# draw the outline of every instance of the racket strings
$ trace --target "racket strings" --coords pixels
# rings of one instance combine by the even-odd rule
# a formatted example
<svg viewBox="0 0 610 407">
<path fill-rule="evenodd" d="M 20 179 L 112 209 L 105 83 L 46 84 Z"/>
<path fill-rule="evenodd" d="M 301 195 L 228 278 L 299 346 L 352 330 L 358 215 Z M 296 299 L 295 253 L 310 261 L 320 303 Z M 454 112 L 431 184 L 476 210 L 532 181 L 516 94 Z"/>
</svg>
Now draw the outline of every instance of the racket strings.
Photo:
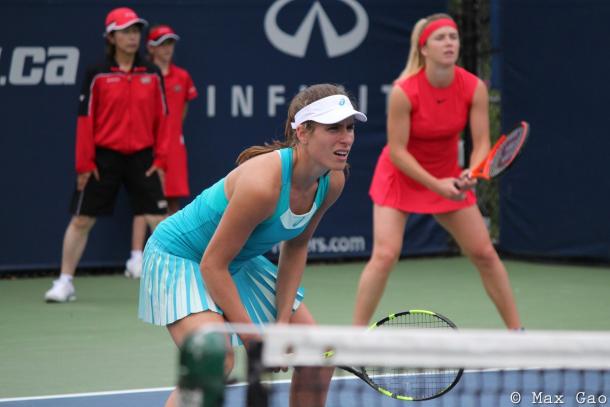
<svg viewBox="0 0 610 407">
<path fill-rule="evenodd" d="M 506 139 L 498 149 L 492 160 L 490 165 L 489 174 L 491 177 L 495 176 L 510 166 L 510 165 L 519 152 L 525 140 L 527 133 L 525 127 L 519 127 L 507 135 Z"/>
<path fill-rule="evenodd" d="M 415 399 L 427 399 L 442 393 L 452 385 L 459 370 L 435 369 L 399 368 L 374 368 L 368 367 L 364 369 L 374 383 L 380 387 L 396 395 L 411 397 Z"/>
<path fill-rule="evenodd" d="M 443 393 L 452 386 L 461 374 L 460 369 L 430 368 L 404 367 L 398 368 L 367 367 L 362 368 L 374 384 L 396 395 L 418 399 L 428 399 Z M 434 314 L 420 313 L 403 313 L 388 319 L 380 326 L 394 328 L 452 329 L 455 327 Z"/>
</svg>

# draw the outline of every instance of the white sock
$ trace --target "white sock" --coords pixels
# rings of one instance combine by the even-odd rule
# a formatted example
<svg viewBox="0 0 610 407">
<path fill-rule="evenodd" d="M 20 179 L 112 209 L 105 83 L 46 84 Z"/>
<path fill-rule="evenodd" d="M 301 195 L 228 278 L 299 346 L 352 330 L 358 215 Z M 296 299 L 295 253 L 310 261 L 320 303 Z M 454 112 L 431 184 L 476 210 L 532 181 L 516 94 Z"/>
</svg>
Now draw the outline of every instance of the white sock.
<svg viewBox="0 0 610 407">
<path fill-rule="evenodd" d="M 136 260 L 141 260 L 143 256 L 143 252 L 140 250 L 132 250 L 131 253 L 131 259 Z"/>
<path fill-rule="evenodd" d="M 71 283 L 73 279 L 73 276 L 71 275 L 62 273 L 61 275 L 60 273 L 59 281 L 63 283 Z"/>
</svg>

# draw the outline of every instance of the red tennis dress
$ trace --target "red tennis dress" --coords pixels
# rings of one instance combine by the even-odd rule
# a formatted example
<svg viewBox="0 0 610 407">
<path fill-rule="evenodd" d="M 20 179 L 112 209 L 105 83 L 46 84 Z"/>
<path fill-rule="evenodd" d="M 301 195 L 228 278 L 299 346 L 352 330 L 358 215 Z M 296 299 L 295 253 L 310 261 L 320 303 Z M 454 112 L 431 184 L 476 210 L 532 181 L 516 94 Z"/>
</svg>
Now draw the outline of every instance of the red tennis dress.
<svg viewBox="0 0 610 407">
<path fill-rule="evenodd" d="M 436 88 L 430 84 L 423 68 L 416 74 L 394 83 L 404 91 L 412 106 L 410 132 L 407 149 L 424 169 L 437 178 L 458 177 L 462 170 L 458 164 L 458 143 L 460 134 L 465 127 L 478 78 L 462 68 L 456 66 L 454 80 L 448 87 Z M 389 149 L 386 144 L 378 160 L 369 192 L 374 204 L 391 207 L 408 213 L 425 213 L 429 214 L 449 212 L 474 205 L 476 201 L 476 197 L 472 190 L 466 191 L 466 198 L 461 201 L 450 200 L 432 191 L 403 173 L 390 160 Z"/>
<path fill-rule="evenodd" d="M 189 73 L 183 69 L 171 64 L 169 70 L 168 74 L 164 76 L 165 90 L 169 112 L 167 123 L 170 138 L 167 161 L 167 168 L 165 176 L 165 194 L 167 198 L 188 197 L 190 193 L 188 180 L 187 159 L 187 153 L 183 135 L 183 116 L 186 103 L 197 97 L 197 91 Z"/>
</svg>

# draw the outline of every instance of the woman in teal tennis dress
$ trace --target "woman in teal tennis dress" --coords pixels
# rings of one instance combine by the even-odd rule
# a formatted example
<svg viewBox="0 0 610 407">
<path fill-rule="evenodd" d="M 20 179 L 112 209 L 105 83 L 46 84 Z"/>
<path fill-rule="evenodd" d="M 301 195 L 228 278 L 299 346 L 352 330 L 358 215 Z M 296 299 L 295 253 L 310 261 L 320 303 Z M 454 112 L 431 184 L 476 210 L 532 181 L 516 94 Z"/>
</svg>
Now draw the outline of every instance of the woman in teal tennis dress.
<svg viewBox="0 0 610 407">
<path fill-rule="evenodd" d="M 237 159 L 238 166 L 225 177 L 201 193 L 192 203 L 159 224 L 146 245 L 140 289 L 139 317 L 149 323 L 166 326 L 175 343 L 180 346 L 186 336 L 205 325 L 227 322 L 264 324 L 269 322 L 307 324 L 314 324 L 315 320 L 302 302 L 303 292 L 299 286 L 306 263 L 308 242 L 323 215 L 341 194 L 345 181 L 344 171 L 354 138 L 354 119 L 366 122 L 366 116 L 355 110 L 343 88 L 328 84 L 307 87 L 294 97 L 289 107 L 284 142 L 248 148 Z M 292 380 L 291 403 L 311 406 L 324 405 L 331 370 L 314 368 L 295 369 Z M 262 255 L 279 242 L 283 242 L 277 267 Z M 298 395 L 295 390 L 306 383 L 310 388 L 312 379 L 320 385 L 320 392 Z M 241 334 L 239 338 L 247 347 L 253 336 Z M 175 406 L 175 390 L 167 401 L 166 406 Z"/>
</svg>

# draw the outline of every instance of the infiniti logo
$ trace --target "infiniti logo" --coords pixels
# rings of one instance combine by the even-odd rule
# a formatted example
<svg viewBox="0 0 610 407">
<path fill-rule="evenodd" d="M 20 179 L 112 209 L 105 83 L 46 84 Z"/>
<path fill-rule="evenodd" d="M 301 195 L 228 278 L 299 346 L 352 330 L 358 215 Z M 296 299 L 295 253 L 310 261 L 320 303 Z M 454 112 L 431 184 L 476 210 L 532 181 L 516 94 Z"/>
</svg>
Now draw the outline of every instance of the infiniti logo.
<svg viewBox="0 0 610 407">
<path fill-rule="evenodd" d="M 349 32 L 339 35 L 319 1 L 315 1 L 298 28 L 295 34 L 289 34 L 278 27 L 277 17 L 282 7 L 295 0 L 277 0 L 269 9 L 266 14 L 264 24 L 265 34 L 274 47 L 283 52 L 292 56 L 303 58 L 307 49 L 316 19 L 319 21 L 321 32 L 327 55 L 331 58 L 340 56 L 350 52 L 359 46 L 367 35 L 368 29 L 368 17 L 364 8 L 355 0 L 340 0 L 349 6 L 354 12 L 356 16 L 356 24 Z"/>
</svg>

